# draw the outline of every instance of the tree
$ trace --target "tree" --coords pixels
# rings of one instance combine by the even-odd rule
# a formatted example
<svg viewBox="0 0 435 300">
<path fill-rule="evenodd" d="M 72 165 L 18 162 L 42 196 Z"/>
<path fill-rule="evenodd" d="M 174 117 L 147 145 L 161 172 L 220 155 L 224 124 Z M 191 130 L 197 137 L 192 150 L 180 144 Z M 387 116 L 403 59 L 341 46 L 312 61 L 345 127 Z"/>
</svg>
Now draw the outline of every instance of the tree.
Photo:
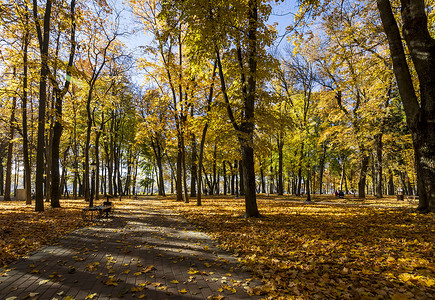
<svg viewBox="0 0 435 300">
<path fill-rule="evenodd" d="M 33 15 L 36 28 L 39 45 L 41 65 L 40 68 L 39 97 L 38 128 L 38 133 L 37 152 L 36 165 L 35 198 L 35 211 L 40 212 L 44 211 L 43 196 L 44 198 L 43 189 L 44 160 L 45 144 L 45 121 L 47 93 L 47 81 L 49 73 L 48 59 L 49 53 L 50 25 L 52 2 L 51 0 L 46 1 L 43 20 L 43 26 L 41 29 L 41 19 L 38 14 L 38 5 L 37 0 L 33 0 Z"/>
<path fill-rule="evenodd" d="M 407 123 L 412 134 L 417 174 L 417 181 L 419 197 L 419 203 L 418 210 L 422 212 L 435 211 L 435 79 L 433 72 L 435 65 L 435 42 L 428 29 L 428 19 L 426 13 L 425 0 L 400 0 L 402 32 L 401 34 L 389 0 L 377 0 L 377 4 L 385 32 L 387 36 L 390 49 L 394 72 L 407 119 Z M 410 61 L 406 59 L 406 53 L 402 43 L 402 35 L 405 41 L 418 77 L 419 88 L 416 90 L 411 73 Z"/>
<path fill-rule="evenodd" d="M 99 3 L 89 12 L 93 19 L 87 19 L 88 25 L 86 32 L 88 39 L 83 45 L 84 52 L 81 53 L 80 59 L 77 64 L 82 77 L 85 81 L 87 85 L 86 106 L 87 122 L 85 149 L 84 154 L 85 158 L 84 171 L 84 188 L 85 198 L 87 201 L 91 200 L 89 205 L 93 206 L 92 197 L 90 197 L 90 190 L 89 175 L 91 136 L 91 132 L 93 121 L 92 111 L 91 107 L 94 96 L 94 89 L 107 64 L 112 60 L 116 60 L 117 56 L 122 55 L 117 52 L 117 48 L 113 46 L 117 44 L 117 38 L 122 34 L 119 30 L 119 23 L 120 13 L 116 14 L 114 24 L 110 24 L 108 19 L 111 11 L 106 8 L 107 4 L 101 3 L 101 8 Z"/>
</svg>

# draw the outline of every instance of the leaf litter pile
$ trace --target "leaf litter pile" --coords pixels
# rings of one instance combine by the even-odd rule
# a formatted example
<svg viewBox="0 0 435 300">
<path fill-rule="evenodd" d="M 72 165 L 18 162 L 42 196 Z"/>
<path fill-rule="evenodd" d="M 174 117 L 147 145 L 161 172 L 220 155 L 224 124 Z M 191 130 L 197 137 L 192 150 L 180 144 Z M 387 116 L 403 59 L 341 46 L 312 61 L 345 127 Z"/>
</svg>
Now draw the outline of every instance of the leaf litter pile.
<svg viewBox="0 0 435 300">
<path fill-rule="evenodd" d="M 197 207 L 194 203 L 177 205 L 176 210 L 190 221 L 199 226 L 216 238 L 224 249 L 234 252 L 242 263 L 246 264 L 265 284 L 252 292 L 270 299 L 322 299 L 326 298 L 343 299 L 435 299 L 435 219 L 433 214 L 423 215 L 415 213 L 409 208 L 392 209 L 391 202 L 382 207 L 372 206 L 313 204 L 306 204 L 267 198 L 259 199 L 258 204 L 262 217 L 257 219 L 246 219 L 241 217 L 244 212 L 244 201 L 240 199 L 217 197 L 205 199 L 201 207 Z"/>
<path fill-rule="evenodd" d="M 435 237 L 434 214 L 422 215 L 414 213 L 409 206 L 393 201 L 378 206 L 379 201 L 367 201 L 368 206 L 326 204 L 325 202 L 339 202 L 338 198 L 307 205 L 299 201 L 288 201 L 276 197 L 259 197 L 258 204 L 262 217 L 257 219 L 246 219 L 241 217 L 244 212 L 244 200 L 230 197 L 216 196 L 204 198 L 202 207 L 196 206 L 194 202 L 187 204 L 174 201 L 172 196 L 160 203 L 169 209 L 174 209 L 184 217 L 210 234 L 219 241 L 221 247 L 234 253 L 244 265 L 263 281 L 263 285 L 252 288 L 249 293 L 262 296 L 267 299 L 323 299 L 327 298 L 342 299 L 435 299 L 435 264 L 434 259 Z M 36 251 L 41 245 L 52 243 L 57 239 L 83 225 L 80 212 L 84 205 L 84 200 L 62 200 L 62 209 L 48 209 L 43 213 L 34 213 L 32 207 L 20 202 L 0 202 L 0 266 Z M 128 201 L 123 201 L 119 206 L 129 205 Z M 392 206 L 401 206 L 398 210 Z"/>
<path fill-rule="evenodd" d="M 62 208 L 54 209 L 48 208 L 42 213 L 34 212 L 34 205 L 27 205 L 23 202 L 13 201 L 0 201 L 0 268 L 11 262 L 21 257 L 26 256 L 43 246 L 53 242 L 57 239 L 82 226 L 81 208 L 85 205 L 83 200 L 79 201 L 68 200 L 62 202 Z"/>
</svg>

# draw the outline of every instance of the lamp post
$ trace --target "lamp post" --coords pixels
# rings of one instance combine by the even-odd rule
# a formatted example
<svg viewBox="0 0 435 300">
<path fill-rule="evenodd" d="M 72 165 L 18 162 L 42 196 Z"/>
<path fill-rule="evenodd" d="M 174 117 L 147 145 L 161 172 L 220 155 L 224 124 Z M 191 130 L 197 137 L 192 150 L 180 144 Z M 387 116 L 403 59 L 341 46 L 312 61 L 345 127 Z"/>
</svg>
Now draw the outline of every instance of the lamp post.
<svg viewBox="0 0 435 300">
<path fill-rule="evenodd" d="M 93 207 L 93 202 L 95 191 L 95 174 L 96 166 L 95 162 L 93 162 L 90 164 L 91 176 L 91 187 L 90 196 L 89 207 Z"/>
</svg>

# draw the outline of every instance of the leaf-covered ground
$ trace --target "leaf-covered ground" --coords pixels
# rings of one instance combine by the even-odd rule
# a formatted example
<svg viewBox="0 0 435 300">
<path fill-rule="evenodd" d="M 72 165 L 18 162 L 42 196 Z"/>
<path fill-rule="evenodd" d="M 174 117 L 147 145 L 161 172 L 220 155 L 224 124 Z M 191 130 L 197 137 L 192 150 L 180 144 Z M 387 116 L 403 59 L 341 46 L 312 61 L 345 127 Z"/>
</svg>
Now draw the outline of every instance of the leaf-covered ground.
<svg viewBox="0 0 435 300">
<path fill-rule="evenodd" d="M 169 197 L 161 203 L 168 208 L 176 210 L 191 222 L 199 226 L 219 240 L 221 247 L 231 251 L 264 282 L 264 286 L 255 288 L 252 293 L 261 294 L 270 299 L 326 299 L 435 299 L 435 218 L 433 214 L 423 215 L 414 213 L 415 205 L 410 205 L 407 201 L 399 202 L 392 198 L 360 200 L 350 197 L 343 200 L 332 197 L 314 198 L 315 204 L 304 204 L 302 198 L 258 196 L 258 203 L 262 218 L 256 219 L 241 218 L 244 212 L 244 200 L 231 197 L 215 196 L 203 198 L 203 206 L 197 207 L 193 198 L 189 204 L 174 201 L 174 197 Z M 29 254 L 42 245 L 51 243 L 60 237 L 83 225 L 81 210 L 86 204 L 83 200 L 62 200 L 62 209 L 48 209 L 43 213 L 33 213 L 33 208 L 21 202 L 0 202 L 0 266 Z M 116 205 L 128 205 L 127 201 Z"/>
<path fill-rule="evenodd" d="M 244 205 L 243 200 L 226 197 L 215 197 L 206 199 L 201 207 L 197 207 L 194 203 L 177 205 L 177 210 L 190 221 L 200 226 L 219 240 L 223 248 L 233 251 L 265 282 L 263 288 L 254 292 L 264 294 L 271 299 L 283 298 L 318 299 L 332 298 L 337 299 L 435 299 L 435 227 L 433 214 L 426 215 L 416 214 L 407 202 L 398 202 L 392 199 L 357 201 L 351 198 L 343 200 L 328 198 L 314 199 L 323 201 L 312 204 L 304 204 L 300 199 L 296 203 L 297 198 L 283 197 L 279 200 L 271 197 L 259 197 L 258 206 L 263 217 L 258 219 L 242 219 Z M 332 205 L 337 202 L 348 203 L 348 205 Z M 369 204 L 364 206 L 354 204 Z"/>
<path fill-rule="evenodd" d="M 63 208 L 57 209 L 46 208 L 43 213 L 38 213 L 34 212 L 34 206 L 29 206 L 21 201 L 0 201 L 0 267 L 5 265 L 21 257 L 28 255 L 44 245 L 48 244 L 79 227 L 83 226 L 81 214 L 81 210 L 85 205 L 84 200 L 69 201 L 62 201 Z"/>
</svg>

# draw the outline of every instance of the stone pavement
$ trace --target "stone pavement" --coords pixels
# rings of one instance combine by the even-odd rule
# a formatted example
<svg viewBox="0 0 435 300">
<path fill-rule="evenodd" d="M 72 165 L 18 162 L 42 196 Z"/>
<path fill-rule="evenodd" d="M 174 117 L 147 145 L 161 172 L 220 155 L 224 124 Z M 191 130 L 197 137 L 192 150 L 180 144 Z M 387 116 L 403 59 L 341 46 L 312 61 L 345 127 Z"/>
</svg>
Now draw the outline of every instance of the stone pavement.
<svg viewBox="0 0 435 300">
<path fill-rule="evenodd" d="M 54 245 L 46 246 L 26 259 L 22 259 L 10 265 L 6 277 L 0 277 L 0 300 L 24 299 L 57 300 L 86 299 L 253 299 L 260 299 L 255 296 L 249 296 L 246 291 L 262 283 L 238 267 L 237 259 L 216 247 L 209 236 L 197 230 L 183 219 L 172 212 L 163 208 L 160 201 L 147 198 L 129 201 L 130 206 L 124 209 L 116 209 L 114 217 L 97 221 L 84 228 L 75 231 Z"/>
</svg>

